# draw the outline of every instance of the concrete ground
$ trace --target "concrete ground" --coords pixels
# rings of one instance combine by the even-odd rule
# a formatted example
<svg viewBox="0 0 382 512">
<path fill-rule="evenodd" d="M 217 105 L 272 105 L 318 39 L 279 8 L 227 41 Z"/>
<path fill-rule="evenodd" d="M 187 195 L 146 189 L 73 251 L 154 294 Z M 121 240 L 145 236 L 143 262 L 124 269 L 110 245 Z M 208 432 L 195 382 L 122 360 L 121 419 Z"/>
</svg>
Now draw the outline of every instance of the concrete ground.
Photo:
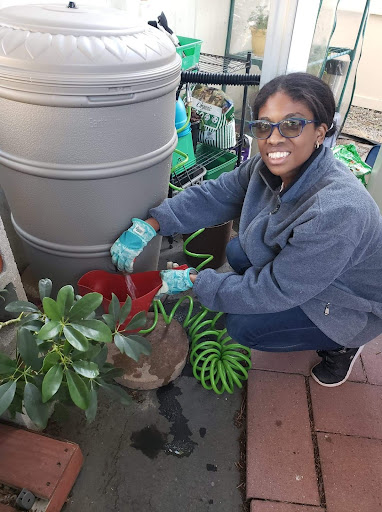
<svg viewBox="0 0 382 512">
<path fill-rule="evenodd" d="M 100 395 L 99 411 L 93 424 L 87 425 L 83 414 L 77 410 L 70 410 L 70 417 L 63 417 L 49 425 L 47 433 L 56 437 L 70 440 L 79 444 L 84 456 L 84 466 L 64 508 L 64 512 L 176 512 L 183 510 L 187 512 L 238 512 L 242 510 L 242 499 L 239 488 L 240 474 L 235 464 L 240 460 L 239 439 L 241 432 L 234 424 L 235 416 L 242 404 L 242 391 L 237 388 L 233 395 L 218 395 L 204 389 L 192 374 L 191 366 L 187 364 L 181 376 L 172 383 L 157 390 L 132 392 L 133 402 L 131 406 L 125 407 Z M 176 261 L 180 264 L 184 262 L 181 239 L 177 238 L 171 250 L 164 239 L 159 268 L 164 269 L 168 260 Z M 186 311 L 181 309 L 177 318 L 181 321 Z M 171 299 L 166 306 L 169 311 L 174 303 Z"/>
<path fill-rule="evenodd" d="M 84 466 L 64 508 L 64 512 L 176 512 L 182 510 L 189 512 L 209 512 L 214 510 L 229 512 L 240 511 L 242 500 L 238 488 L 240 476 L 235 464 L 239 459 L 239 442 L 240 430 L 234 426 L 234 416 L 241 403 L 241 394 L 239 390 L 233 395 L 220 397 L 209 391 L 204 390 L 192 375 L 190 367 L 186 367 L 182 376 L 168 386 L 152 391 L 135 392 L 132 405 L 125 407 L 116 402 L 109 401 L 107 397 L 101 397 L 98 414 L 93 424 L 87 425 L 83 415 L 77 411 L 71 411 L 70 417 L 50 425 L 46 433 L 61 438 L 66 438 L 79 444 L 84 456 Z"/>
</svg>

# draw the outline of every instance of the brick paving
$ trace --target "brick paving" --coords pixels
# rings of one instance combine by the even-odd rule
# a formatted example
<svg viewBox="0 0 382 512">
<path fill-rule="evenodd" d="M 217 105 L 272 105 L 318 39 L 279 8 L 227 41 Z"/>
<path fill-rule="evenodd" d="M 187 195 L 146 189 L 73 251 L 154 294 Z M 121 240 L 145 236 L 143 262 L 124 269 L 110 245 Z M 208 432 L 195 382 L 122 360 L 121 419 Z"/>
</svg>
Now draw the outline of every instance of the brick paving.
<svg viewBox="0 0 382 512">
<path fill-rule="evenodd" d="M 248 381 L 247 438 L 247 497 L 251 502 L 251 512 L 382 512 L 382 335 L 367 345 L 353 369 L 349 382 L 334 388 L 326 388 L 319 385 L 309 377 L 311 365 L 320 360 L 315 352 L 279 354 L 253 351 L 252 357 L 253 365 Z"/>
</svg>

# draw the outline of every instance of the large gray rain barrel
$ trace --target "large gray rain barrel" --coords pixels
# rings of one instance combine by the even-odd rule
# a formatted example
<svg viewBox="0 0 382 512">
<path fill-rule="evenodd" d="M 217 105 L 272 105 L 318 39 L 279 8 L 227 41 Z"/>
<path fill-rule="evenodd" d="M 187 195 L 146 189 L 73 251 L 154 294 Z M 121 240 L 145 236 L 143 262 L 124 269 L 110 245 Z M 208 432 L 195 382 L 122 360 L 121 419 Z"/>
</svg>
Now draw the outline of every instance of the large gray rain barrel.
<svg viewBox="0 0 382 512">
<path fill-rule="evenodd" d="M 75 7 L 71 1 L 69 7 L 65 5 L 32 5 L 8 7 L 0 10 L 0 182 L 11 208 L 14 227 L 24 242 L 36 277 L 51 277 L 56 286 L 76 282 L 80 275 L 91 269 L 113 270 L 109 254 L 110 245 L 130 223 L 131 216 L 146 218 L 149 208 L 160 203 L 167 196 L 171 157 L 177 141 L 175 129 L 175 92 L 179 82 L 181 62 L 170 40 L 160 31 L 140 22 L 132 22 L 127 12 L 109 8 Z M 161 237 L 156 237 L 136 261 L 135 272 L 157 268 Z"/>
</svg>

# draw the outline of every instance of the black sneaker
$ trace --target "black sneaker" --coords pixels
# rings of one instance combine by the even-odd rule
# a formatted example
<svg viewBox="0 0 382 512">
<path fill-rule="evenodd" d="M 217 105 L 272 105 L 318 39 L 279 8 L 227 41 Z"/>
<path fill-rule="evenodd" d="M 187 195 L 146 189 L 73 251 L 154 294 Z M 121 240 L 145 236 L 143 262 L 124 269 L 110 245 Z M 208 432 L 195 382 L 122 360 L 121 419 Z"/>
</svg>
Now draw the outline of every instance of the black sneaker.
<svg viewBox="0 0 382 512">
<path fill-rule="evenodd" d="M 354 364 L 357 358 L 360 354 L 364 346 L 356 348 L 344 348 L 339 350 L 321 351 L 317 351 L 318 355 L 324 359 L 310 370 L 312 378 L 322 386 L 331 387 L 339 386 L 347 380 L 351 373 Z"/>
</svg>

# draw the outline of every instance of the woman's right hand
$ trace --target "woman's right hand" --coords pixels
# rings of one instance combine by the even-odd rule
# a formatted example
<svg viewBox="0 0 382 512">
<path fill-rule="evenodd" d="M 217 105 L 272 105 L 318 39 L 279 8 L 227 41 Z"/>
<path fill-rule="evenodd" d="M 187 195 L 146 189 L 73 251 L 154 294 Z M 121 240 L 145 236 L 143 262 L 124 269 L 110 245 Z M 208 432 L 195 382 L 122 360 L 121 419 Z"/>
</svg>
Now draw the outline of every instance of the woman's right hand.
<svg viewBox="0 0 382 512">
<path fill-rule="evenodd" d="M 148 219 L 148 222 L 137 218 L 132 218 L 133 225 L 120 236 L 111 247 L 110 251 L 113 263 L 119 271 L 131 273 L 133 272 L 133 265 L 136 258 L 143 250 L 149 241 L 156 236 L 156 230 L 159 229 L 159 225 L 155 219 Z"/>
</svg>

